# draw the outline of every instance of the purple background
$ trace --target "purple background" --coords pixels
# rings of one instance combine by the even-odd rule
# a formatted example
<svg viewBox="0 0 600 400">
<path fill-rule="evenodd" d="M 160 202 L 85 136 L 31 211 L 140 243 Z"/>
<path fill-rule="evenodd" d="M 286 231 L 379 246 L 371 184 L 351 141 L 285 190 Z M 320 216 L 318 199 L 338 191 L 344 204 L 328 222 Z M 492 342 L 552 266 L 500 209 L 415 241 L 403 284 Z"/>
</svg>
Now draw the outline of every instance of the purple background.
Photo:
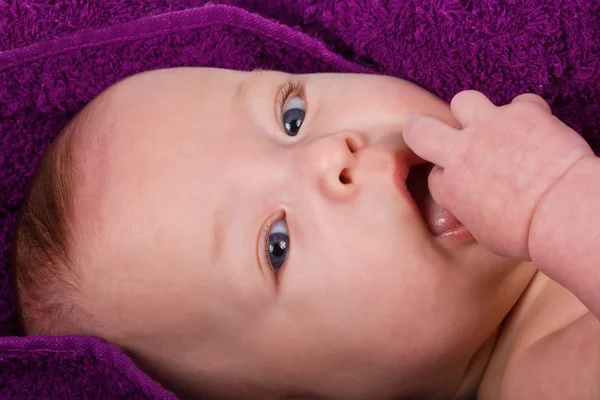
<svg viewBox="0 0 600 400">
<path fill-rule="evenodd" d="M 174 398 L 171 394 L 134 367 L 130 359 L 108 344 L 92 337 L 21 337 L 16 319 L 7 257 L 17 212 L 37 160 L 61 128 L 82 106 L 114 82 L 143 70 L 182 66 L 206 66 L 250 70 L 258 67 L 296 72 L 342 71 L 386 74 L 410 80 L 448 100 L 463 89 L 481 90 L 497 104 L 504 104 L 522 92 L 534 92 L 548 100 L 555 114 L 585 137 L 598 155 L 600 142 L 600 3 L 594 0 L 409 0 L 403 1 L 381 0 L 263 0 L 195 1 L 42 0 L 4 1 L 0 4 L 0 398 L 41 398 L 52 399 L 89 398 Z"/>
</svg>

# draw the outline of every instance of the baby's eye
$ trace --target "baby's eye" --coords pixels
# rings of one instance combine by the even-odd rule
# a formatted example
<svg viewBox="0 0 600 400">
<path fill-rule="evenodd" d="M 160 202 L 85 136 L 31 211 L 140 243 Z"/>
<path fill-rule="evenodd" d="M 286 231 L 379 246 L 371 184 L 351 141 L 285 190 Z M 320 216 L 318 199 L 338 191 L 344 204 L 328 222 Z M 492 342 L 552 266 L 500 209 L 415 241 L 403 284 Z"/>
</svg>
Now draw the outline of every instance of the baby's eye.
<svg viewBox="0 0 600 400">
<path fill-rule="evenodd" d="M 294 96 L 287 102 L 284 108 L 282 118 L 286 133 L 290 136 L 296 136 L 298 133 L 305 117 L 305 111 L 306 107 L 304 102 L 299 96 Z"/>
<path fill-rule="evenodd" d="M 281 219 L 273 225 L 268 234 L 267 253 L 269 262 L 276 273 L 282 267 L 286 260 L 288 251 L 289 251 L 290 241 L 288 229 L 285 219 Z"/>
</svg>

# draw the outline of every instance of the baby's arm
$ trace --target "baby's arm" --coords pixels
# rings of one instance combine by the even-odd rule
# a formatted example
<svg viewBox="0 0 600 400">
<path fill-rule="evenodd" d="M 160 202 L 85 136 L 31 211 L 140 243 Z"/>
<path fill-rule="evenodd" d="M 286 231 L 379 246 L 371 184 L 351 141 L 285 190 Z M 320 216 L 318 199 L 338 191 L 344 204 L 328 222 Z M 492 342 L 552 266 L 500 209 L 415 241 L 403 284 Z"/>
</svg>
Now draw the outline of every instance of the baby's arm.
<svg viewBox="0 0 600 400">
<path fill-rule="evenodd" d="M 512 355 L 504 373 L 498 399 L 503 400 L 595 400 L 600 399 L 600 322 L 597 317 L 600 303 L 600 195 L 600 158 L 591 156 L 583 159 L 573 166 L 542 199 L 534 212 L 529 238 L 529 246 L 532 259 L 541 271 L 579 298 L 590 311 L 566 311 L 574 316 L 568 322 L 563 321 L 564 308 L 571 310 L 575 307 L 566 304 L 577 300 L 560 296 L 550 302 L 537 305 L 537 326 L 552 326 L 541 338 L 529 337 L 526 325 L 523 340 L 531 343 Z M 565 290 L 555 284 L 550 284 L 548 295 L 558 297 L 549 291 Z"/>
<path fill-rule="evenodd" d="M 529 246 L 531 258 L 541 271 L 575 295 L 590 311 L 536 341 L 514 357 L 506 368 L 499 398 L 503 400 L 539 399 L 552 400 L 574 399 L 589 400 L 600 399 L 600 207 L 600 158 L 590 156 L 582 159 L 570 169 L 542 199 L 534 211 L 529 238 Z"/>
<path fill-rule="evenodd" d="M 529 249 L 532 261 L 548 276 L 566 288 L 578 297 L 599 320 L 600 318 L 600 157 L 590 156 L 580 160 L 548 191 L 535 209 L 529 235 Z"/>
<path fill-rule="evenodd" d="M 580 299 L 589 310 L 564 326 L 564 322 L 513 356 L 506 368 L 502 382 L 499 398 L 503 400 L 523 400 L 530 399 L 561 400 L 565 399 L 590 400 L 600 399 L 600 321 L 598 317 L 600 308 L 600 211 L 597 207 L 600 203 L 600 158 L 592 156 L 583 159 L 573 166 L 542 199 L 535 211 L 529 237 L 529 246 L 532 259 L 542 271 Z M 547 321 L 558 313 L 546 314 Z M 553 321 L 548 321 L 552 326 L 557 324 Z M 561 308 L 555 303 L 552 307 Z"/>
<path fill-rule="evenodd" d="M 586 142 L 574 131 L 552 115 L 548 104 L 538 96 L 527 94 L 519 96 L 509 105 L 497 107 L 479 92 L 467 91 L 455 96 L 451 104 L 452 112 L 464 128 L 459 131 L 429 117 L 416 117 L 406 123 L 404 129 L 405 142 L 420 156 L 436 164 L 429 177 L 430 192 L 436 202 L 453 213 L 473 234 L 480 244 L 499 255 L 533 261 L 543 273 L 562 285 L 588 307 L 564 322 L 559 320 L 561 304 L 556 304 L 537 320 L 551 325 L 512 355 L 503 375 L 499 399 L 504 400 L 536 399 L 553 400 L 600 400 L 600 252 L 600 181 L 600 162 Z"/>
<path fill-rule="evenodd" d="M 455 96 L 451 104 L 452 111 L 462 126 L 463 130 L 457 130 L 431 118 L 417 117 L 406 122 L 404 128 L 404 141 L 421 157 L 436 164 L 428 178 L 430 193 L 437 203 L 454 214 L 483 246 L 499 255 L 533 261 L 542 272 L 574 293 L 599 319 L 600 317 L 600 160 L 582 137 L 552 114 L 549 105 L 537 95 L 525 94 L 517 97 L 508 105 L 497 107 L 479 92 L 467 91 Z"/>
</svg>

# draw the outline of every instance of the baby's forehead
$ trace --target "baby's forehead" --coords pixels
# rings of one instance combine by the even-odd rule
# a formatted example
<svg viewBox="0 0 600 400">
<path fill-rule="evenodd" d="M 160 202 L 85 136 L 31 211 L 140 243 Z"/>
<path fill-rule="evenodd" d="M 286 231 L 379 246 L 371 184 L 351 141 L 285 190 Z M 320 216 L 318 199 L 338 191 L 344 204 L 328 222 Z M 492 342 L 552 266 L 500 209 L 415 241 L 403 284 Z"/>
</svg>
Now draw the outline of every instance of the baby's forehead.
<svg viewBox="0 0 600 400">
<path fill-rule="evenodd" d="M 227 183 L 217 178 L 214 172 L 223 158 L 245 150 L 258 140 L 248 132 L 239 135 L 239 126 L 246 127 L 243 113 L 259 101 L 264 101 L 255 115 L 271 115 L 275 96 L 272 90 L 265 91 L 268 95 L 263 100 L 248 97 L 238 103 L 236 97 L 253 88 L 273 87 L 271 79 L 284 82 L 286 74 L 271 71 L 243 72 L 215 69 L 193 68 L 181 68 L 153 71 L 133 76 L 109 88 L 90 103 L 75 119 L 72 124 L 75 135 L 80 173 L 78 206 L 83 220 L 102 220 L 101 212 L 114 215 L 117 211 L 106 211 L 104 202 L 109 194 L 115 198 L 111 201 L 141 201 L 135 189 L 148 180 L 148 174 L 164 181 L 164 185 L 185 181 L 188 186 L 200 181 L 218 191 Z M 190 160 L 189 165 L 178 164 L 187 156 Z M 179 167 L 179 172 L 168 172 Z"/>
<path fill-rule="evenodd" d="M 68 137 L 76 155 L 77 183 L 77 203 L 81 221 L 101 217 L 98 213 L 107 194 L 128 195 L 133 199 L 132 188 L 162 162 L 168 167 L 168 158 L 175 152 L 182 152 L 203 146 L 203 151 L 194 151 L 194 159 L 209 158 L 214 152 L 208 137 L 217 139 L 223 135 L 216 135 L 208 129 L 200 129 L 209 122 L 221 126 L 227 121 L 226 113 L 207 112 L 201 110 L 205 104 L 216 112 L 220 106 L 216 93 L 226 91 L 229 98 L 234 95 L 237 83 L 241 82 L 239 72 L 196 68 L 185 68 L 154 71 L 133 76 L 107 89 L 87 105 L 69 124 L 61 134 Z M 158 168 L 159 172 L 168 168 Z"/>
</svg>

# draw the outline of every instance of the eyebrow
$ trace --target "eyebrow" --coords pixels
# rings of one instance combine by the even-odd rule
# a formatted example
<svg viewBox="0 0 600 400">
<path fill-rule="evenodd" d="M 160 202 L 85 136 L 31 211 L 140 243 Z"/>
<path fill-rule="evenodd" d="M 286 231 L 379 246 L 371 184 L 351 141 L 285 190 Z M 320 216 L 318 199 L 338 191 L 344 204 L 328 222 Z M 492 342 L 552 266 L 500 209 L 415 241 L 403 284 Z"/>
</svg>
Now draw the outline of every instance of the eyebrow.
<svg viewBox="0 0 600 400">
<path fill-rule="evenodd" d="M 247 86 L 247 83 L 245 79 L 244 79 L 237 85 L 235 90 L 234 97 L 234 102 L 238 102 L 243 98 L 244 92 Z"/>
<path fill-rule="evenodd" d="M 236 103 L 242 100 L 246 91 L 247 91 L 248 87 L 254 84 L 256 79 L 261 75 L 268 71 L 260 68 L 257 68 L 249 72 L 250 74 L 250 82 L 248 82 L 249 79 L 247 78 L 242 79 L 240 83 L 236 86 L 233 98 Z"/>
<path fill-rule="evenodd" d="M 222 263 L 223 255 L 225 251 L 225 243 L 231 223 L 232 218 L 230 213 L 226 210 L 225 206 L 221 205 L 215 210 L 212 231 L 212 242 L 211 255 L 210 259 L 213 266 Z M 236 103 L 244 100 L 243 98 L 249 87 L 253 85 L 254 81 L 248 82 L 248 79 L 244 79 L 236 86 L 233 98 Z M 260 68 L 251 71 L 255 76 L 260 75 L 268 71 Z"/>
<path fill-rule="evenodd" d="M 213 237 L 211 256 L 211 263 L 214 265 L 221 263 L 223 257 L 225 241 L 229 230 L 230 220 L 227 211 L 224 206 L 220 206 L 215 212 L 212 230 L 212 239 Z"/>
</svg>

